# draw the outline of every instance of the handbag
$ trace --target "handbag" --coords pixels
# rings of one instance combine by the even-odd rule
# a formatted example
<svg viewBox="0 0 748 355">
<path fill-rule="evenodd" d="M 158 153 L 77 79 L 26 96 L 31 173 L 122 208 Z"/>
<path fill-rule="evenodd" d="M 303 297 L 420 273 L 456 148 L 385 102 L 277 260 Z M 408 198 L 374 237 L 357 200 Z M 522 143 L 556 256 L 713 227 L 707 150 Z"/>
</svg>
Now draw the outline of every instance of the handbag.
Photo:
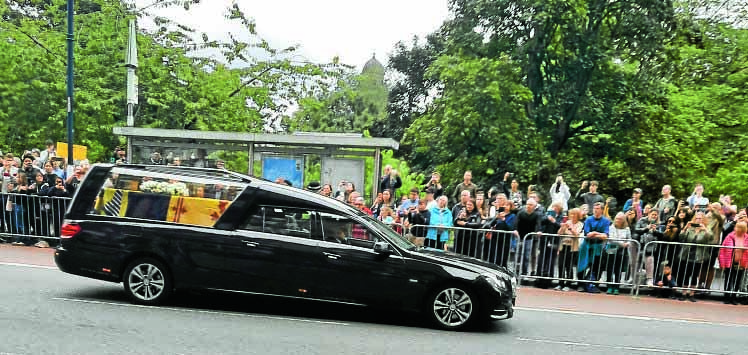
<svg viewBox="0 0 748 355">
<path fill-rule="evenodd" d="M 10 198 L 9 197 L 6 201 L 6 203 L 5 210 L 8 212 L 12 212 L 14 209 L 14 204 Z"/>
</svg>

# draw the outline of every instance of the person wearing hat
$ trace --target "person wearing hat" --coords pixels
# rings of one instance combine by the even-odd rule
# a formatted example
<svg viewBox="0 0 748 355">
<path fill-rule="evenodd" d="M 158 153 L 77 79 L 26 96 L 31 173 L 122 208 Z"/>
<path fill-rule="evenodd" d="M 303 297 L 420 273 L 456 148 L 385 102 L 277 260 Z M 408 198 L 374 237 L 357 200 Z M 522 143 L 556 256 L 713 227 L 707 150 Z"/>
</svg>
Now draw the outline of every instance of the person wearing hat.
<svg viewBox="0 0 748 355">
<path fill-rule="evenodd" d="M 34 159 L 35 161 L 35 156 L 31 154 L 27 154 L 23 157 L 22 164 L 22 168 L 19 172 L 23 173 L 27 180 L 25 185 L 30 185 L 34 183 L 34 179 L 37 172 L 41 172 L 41 170 L 37 168 L 33 165 Z"/>
<path fill-rule="evenodd" d="M 317 193 L 321 190 L 322 187 L 319 182 L 315 181 L 311 181 L 306 188 L 309 191 Z"/>
<path fill-rule="evenodd" d="M 642 190 L 639 188 L 635 188 L 632 195 L 632 198 L 627 200 L 622 211 L 627 212 L 632 208 L 636 213 L 636 219 L 639 220 L 643 217 L 644 205 L 646 204 L 641 199 Z"/>
</svg>

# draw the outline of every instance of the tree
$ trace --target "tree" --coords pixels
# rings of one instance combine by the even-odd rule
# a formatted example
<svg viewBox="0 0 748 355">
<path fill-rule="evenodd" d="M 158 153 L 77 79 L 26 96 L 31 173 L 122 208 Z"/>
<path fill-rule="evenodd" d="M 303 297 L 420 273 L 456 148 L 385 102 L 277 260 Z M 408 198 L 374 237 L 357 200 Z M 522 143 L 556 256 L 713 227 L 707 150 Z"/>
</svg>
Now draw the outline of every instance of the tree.
<svg viewBox="0 0 748 355">
<path fill-rule="evenodd" d="M 610 116 L 599 114 L 596 109 L 606 97 L 599 98 L 590 88 L 597 81 L 606 81 L 605 70 L 615 59 L 637 62 L 644 68 L 649 61 L 658 59 L 668 37 L 673 17 L 673 7 L 669 1 L 655 0 L 616 1 L 602 0 L 523 0 L 519 1 L 454 0 L 450 3 L 456 18 L 445 24 L 450 52 L 461 52 L 478 57 L 496 57 L 503 53 L 508 53 L 521 64 L 526 78 L 526 86 L 533 92 L 533 99 L 526 109 L 539 133 L 548 138 L 547 146 L 552 158 L 556 157 L 568 147 L 568 142 L 589 128 L 610 133 L 609 127 L 613 126 Z"/>
<path fill-rule="evenodd" d="M 397 43 L 394 50 L 388 61 L 388 67 L 393 73 L 392 86 L 389 93 L 387 108 L 387 117 L 383 120 L 376 122 L 371 131 L 373 136 L 393 138 L 398 141 L 402 140 L 405 132 L 415 119 L 426 112 L 426 108 L 431 98 L 430 93 L 438 82 L 437 78 L 431 78 L 426 75 L 427 69 L 437 58 L 442 49 L 441 37 L 436 34 L 427 36 L 424 44 L 415 36 L 409 45 L 403 42 Z M 408 146 L 404 146 L 397 152 L 397 156 L 408 156 L 410 152 Z"/>
<path fill-rule="evenodd" d="M 386 114 L 387 96 L 387 88 L 384 82 L 384 68 L 373 58 L 360 74 L 355 75 L 350 72 L 339 80 L 336 87 L 319 95 L 303 98 L 299 103 L 299 110 L 285 122 L 285 126 L 292 131 L 310 131 L 360 133 L 368 131 L 375 125 L 384 120 Z"/>
<path fill-rule="evenodd" d="M 127 23 L 131 18 L 152 19 L 155 25 L 153 29 L 140 28 L 138 33 L 140 94 L 136 120 L 136 126 L 188 129 L 201 129 L 262 132 L 280 130 L 279 122 L 297 100 L 325 89 L 332 78 L 339 76 L 342 70 L 337 64 L 296 63 L 287 58 L 296 48 L 275 49 L 256 34 L 256 25 L 235 3 L 227 9 L 226 20 L 240 23 L 245 32 L 228 35 L 229 40 L 216 40 L 151 12 L 162 7 L 180 6 L 189 9 L 200 0 L 155 0 L 149 5 L 137 9 L 133 1 L 105 0 L 76 0 L 75 77 L 75 143 L 89 146 L 89 157 L 93 160 L 104 160 L 111 149 L 119 143 L 112 134 L 112 126 L 125 124 L 125 82 L 124 53 L 127 42 Z M 65 0 L 26 1 L 22 0 L 3 0 L 0 4 L 0 32 L 4 34 L 0 44 L 0 64 L 4 69 L 0 75 L 0 147 L 5 151 L 17 151 L 42 146 L 45 139 L 63 140 L 65 129 Z M 257 61 L 258 52 L 271 60 Z"/>
<path fill-rule="evenodd" d="M 479 183 L 498 169 L 531 169 L 535 158 L 532 153 L 537 149 L 538 138 L 533 130 L 527 128 L 533 124 L 526 115 L 525 106 L 531 99 L 531 93 L 521 83 L 521 68 L 506 56 L 496 59 L 483 58 L 477 59 L 443 56 L 433 63 L 427 73 L 427 77 L 439 81 L 443 86 L 441 93 L 430 107 L 428 112 L 415 120 L 406 133 L 403 144 L 412 146 L 413 151 L 409 158 L 414 167 L 422 171 L 435 168 L 441 172 L 445 181 L 458 181 L 464 170 L 472 169 Z"/>
</svg>

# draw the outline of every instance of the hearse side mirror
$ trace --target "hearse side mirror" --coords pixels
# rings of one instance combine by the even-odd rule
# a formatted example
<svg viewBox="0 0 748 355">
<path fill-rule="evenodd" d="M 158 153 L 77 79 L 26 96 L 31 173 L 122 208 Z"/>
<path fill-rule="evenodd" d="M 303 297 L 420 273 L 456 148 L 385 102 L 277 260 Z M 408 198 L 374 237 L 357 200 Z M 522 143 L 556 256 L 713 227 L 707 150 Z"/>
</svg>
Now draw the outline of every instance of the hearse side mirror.
<svg viewBox="0 0 748 355">
<path fill-rule="evenodd" d="M 387 242 L 383 241 L 379 241 L 374 243 L 374 250 L 375 252 L 383 255 L 387 255 L 392 254 L 392 250 Z"/>
</svg>

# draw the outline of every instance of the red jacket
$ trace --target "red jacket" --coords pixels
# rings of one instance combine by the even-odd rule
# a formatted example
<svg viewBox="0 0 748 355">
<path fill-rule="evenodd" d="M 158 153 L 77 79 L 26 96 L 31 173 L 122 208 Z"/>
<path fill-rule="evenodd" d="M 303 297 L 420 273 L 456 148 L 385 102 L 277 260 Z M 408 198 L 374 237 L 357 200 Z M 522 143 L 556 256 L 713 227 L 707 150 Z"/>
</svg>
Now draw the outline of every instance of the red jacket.
<svg viewBox="0 0 748 355">
<path fill-rule="evenodd" d="M 739 249 L 721 248 L 719 255 L 719 261 L 720 267 L 724 269 L 733 267 L 733 252 Z M 743 244 L 744 248 L 740 262 L 740 268 L 748 268 L 748 232 L 744 236 Z M 721 246 L 731 247 L 735 246 L 736 231 L 732 231 L 724 240 Z"/>
</svg>

